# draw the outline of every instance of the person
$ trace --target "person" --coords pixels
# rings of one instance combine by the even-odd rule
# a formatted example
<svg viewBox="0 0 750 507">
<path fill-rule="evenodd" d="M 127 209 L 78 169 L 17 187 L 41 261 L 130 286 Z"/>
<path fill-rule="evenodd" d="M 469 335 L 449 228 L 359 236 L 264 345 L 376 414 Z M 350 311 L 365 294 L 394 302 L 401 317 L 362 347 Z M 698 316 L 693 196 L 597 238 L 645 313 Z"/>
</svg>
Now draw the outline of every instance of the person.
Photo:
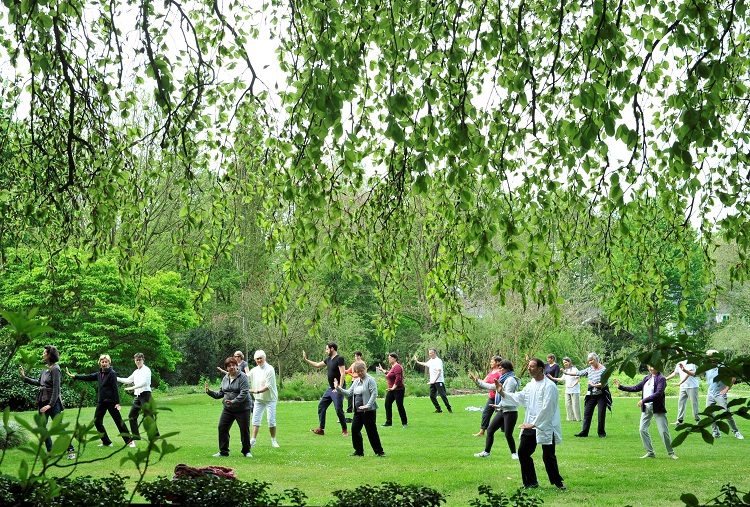
<svg viewBox="0 0 750 507">
<path fill-rule="evenodd" d="M 689 363 L 686 359 L 677 363 L 673 372 L 664 378 L 667 380 L 679 375 L 680 381 L 678 384 L 679 390 L 677 418 L 674 424 L 677 425 L 683 423 L 686 410 L 687 401 L 690 400 L 694 419 L 696 423 L 700 421 L 699 412 L 699 404 L 698 400 L 699 380 L 696 374 L 697 368 L 695 364 Z"/>
<path fill-rule="evenodd" d="M 496 394 L 494 388 L 494 381 L 499 378 L 501 374 L 500 367 L 500 363 L 503 357 L 499 356 L 493 356 L 490 361 L 490 370 L 482 382 L 485 384 L 490 386 L 489 389 L 488 398 L 482 411 L 482 413 L 479 432 L 472 434 L 476 437 L 484 436 L 487 429 L 490 423 L 490 420 L 495 410 L 492 405 L 495 405 L 495 398 Z M 478 382 L 478 378 L 474 375 L 470 373 L 469 376 L 476 382 Z"/>
<path fill-rule="evenodd" d="M 345 370 L 345 375 L 348 375 L 352 381 L 356 378 L 356 374 L 354 371 L 354 365 L 360 362 L 364 364 L 363 355 L 362 351 L 354 351 L 354 361 L 349 368 Z M 346 413 L 353 413 L 353 403 L 352 398 L 348 398 L 347 407 Z M 351 422 L 351 419 L 346 418 L 346 422 Z"/>
<path fill-rule="evenodd" d="M 309 360 L 305 351 L 302 351 L 304 361 L 316 368 L 326 367 L 329 387 L 325 392 L 319 402 L 318 407 L 319 427 L 310 430 L 314 433 L 321 436 L 325 434 L 326 418 L 326 412 L 331 403 L 333 403 L 342 431 L 343 436 L 349 436 L 343 408 L 343 401 L 342 396 L 334 387 L 334 380 L 341 386 L 345 388 L 345 359 L 337 353 L 338 345 L 334 342 L 330 342 L 326 344 L 325 351 L 327 357 L 324 361 L 316 362 Z"/>
<path fill-rule="evenodd" d="M 214 399 L 223 399 L 223 409 L 219 419 L 218 428 L 218 434 L 219 452 L 215 453 L 212 457 L 229 457 L 230 429 L 235 420 L 239 426 L 241 443 L 241 456 L 248 458 L 252 458 L 249 432 L 250 414 L 251 410 L 248 377 L 239 370 L 238 362 L 232 355 L 224 360 L 224 369 L 228 372 L 222 379 L 220 389 L 216 391 L 211 390 L 207 381 L 204 386 L 205 392 Z"/>
<path fill-rule="evenodd" d="M 271 445 L 275 448 L 279 447 L 276 437 L 277 432 L 276 427 L 276 409 L 278 398 L 278 393 L 274 368 L 266 360 L 266 353 L 262 350 L 257 350 L 254 354 L 254 359 L 257 365 L 250 371 L 249 380 L 249 384 L 250 392 L 253 396 L 255 400 L 252 413 L 252 423 L 253 427 L 250 442 L 251 448 L 255 445 L 262 417 L 265 411 L 271 439 Z"/>
<path fill-rule="evenodd" d="M 44 415 L 47 421 L 64 411 L 64 407 L 61 394 L 61 384 L 62 376 L 60 368 L 58 364 L 59 358 L 59 351 L 55 346 L 49 345 L 45 345 L 42 351 L 42 359 L 46 366 L 42 372 L 38 380 L 26 376 L 25 371 L 23 367 L 19 367 L 19 373 L 24 383 L 30 384 L 38 387 L 36 402 L 39 413 Z M 75 459 L 76 455 L 75 450 L 71 443 L 68 447 L 67 454 L 67 459 Z M 52 439 L 48 436 L 45 440 L 45 446 L 48 453 L 52 450 Z"/>
<path fill-rule="evenodd" d="M 83 381 L 98 381 L 97 398 L 97 403 L 94 420 L 96 429 L 100 433 L 102 442 L 98 447 L 113 447 L 112 443 L 103 424 L 104 414 L 108 412 L 112 418 L 126 445 L 135 448 L 135 443 L 130 436 L 120 414 L 121 407 L 117 382 L 117 374 L 111 365 L 111 357 L 107 354 L 102 354 L 99 358 L 99 371 L 88 374 L 77 374 L 73 376 L 66 367 L 66 374 L 73 379 Z"/>
<path fill-rule="evenodd" d="M 606 432 L 605 428 L 606 418 L 606 410 L 611 409 L 612 399 L 608 386 L 601 380 L 607 368 L 600 361 L 599 357 L 596 353 L 592 352 L 587 356 L 588 367 L 576 373 L 562 373 L 566 375 L 580 377 L 584 376 L 588 377 L 587 393 L 584 403 L 584 410 L 582 428 L 580 432 L 575 434 L 576 437 L 587 437 L 588 435 L 593 415 L 594 408 L 598 406 L 598 424 L 597 431 L 600 438 L 606 438 Z"/>
<path fill-rule="evenodd" d="M 243 372 L 247 377 L 249 374 L 249 368 L 248 363 L 245 359 L 244 353 L 242 351 L 238 350 L 234 352 L 232 357 L 237 361 L 238 367 L 238 371 Z M 227 375 L 227 371 L 219 366 L 217 366 L 217 370 L 223 375 Z"/>
<path fill-rule="evenodd" d="M 737 439 L 742 440 L 745 438 L 738 429 L 733 417 L 727 407 L 727 394 L 731 387 L 735 383 L 736 378 L 732 377 L 729 385 L 718 379 L 720 364 L 717 355 L 719 351 L 712 349 L 707 351 L 707 355 L 715 367 L 705 372 L 706 381 L 708 386 L 706 402 L 706 408 L 715 405 L 722 407 L 728 416 L 726 420 Z M 712 422 L 712 433 L 714 438 L 720 438 L 721 436 L 716 422 Z M 718 415 L 718 411 L 713 413 Z"/>
<path fill-rule="evenodd" d="M 138 424 L 138 417 L 144 405 L 152 400 L 151 381 L 151 370 L 145 364 L 145 357 L 143 353 L 136 353 L 133 358 L 135 363 L 136 368 L 128 378 L 117 377 L 117 381 L 124 384 L 133 384 L 125 389 L 127 391 L 133 391 L 135 396 L 128 418 L 130 426 L 131 433 L 133 440 L 141 440 Z M 156 433 L 158 436 L 158 429 Z"/>
<path fill-rule="evenodd" d="M 496 393 L 491 407 L 495 413 L 489 424 L 486 433 L 484 450 L 473 455 L 480 458 L 489 457 L 494 443 L 494 435 L 498 429 L 502 428 L 511 454 L 511 459 L 519 459 L 516 450 L 516 445 L 513 434 L 518 417 L 517 409 L 518 405 L 515 401 L 508 397 L 504 398 L 497 393 L 496 383 L 502 385 L 505 393 L 513 393 L 517 391 L 519 384 L 515 376 L 513 364 L 508 360 L 500 360 L 499 367 L 501 376 L 493 380 L 492 384 L 482 381 L 476 376 L 471 376 L 478 386 Z"/>
<path fill-rule="evenodd" d="M 419 361 L 415 353 L 413 360 L 417 364 L 428 368 L 429 372 L 430 399 L 435 407 L 435 413 L 441 413 L 443 412 L 437 400 L 437 395 L 439 394 L 445 405 L 448 412 L 452 414 L 452 408 L 448 400 L 444 382 L 444 376 L 443 361 L 437 355 L 436 350 L 432 348 L 428 350 L 429 361 L 423 362 Z"/>
<path fill-rule="evenodd" d="M 333 380 L 335 390 L 341 395 L 353 398 L 355 410 L 353 419 L 351 436 L 354 450 L 352 456 L 364 456 L 363 439 L 361 433 L 363 425 L 371 447 L 376 456 L 384 457 L 385 455 L 379 436 L 376 423 L 377 399 L 378 392 L 376 380 L 366 373 L 366 367 L 364 363 L 356 363 L 354 366 L 356 377 L 353 381 L 350 389 L 341 388 L 338 378 Z"/>
<path fill-rule="evenodd" d="M 560 377 L 555 377 L 547 373 L 547 377 L 554 381 L 565 381 L 565 395 L 566 417 L 567 421 L 581 421 L 580 410 L 580 377 L 577 376 L 578 370 L 574 365 L 572 361 L 569 357 L 563 358 L 563 375 Z"/>
<path fill-rule="evenodd" d="M 520 425 L 521 431 L 518 453 L 522 479 L 524 488 L 538 488 L 538 483 L 532 456 L 538 444 L 542 446 L 543 460 L 549 481 L 560 490 L 567 490 L 563 478 L 560 474 L 555 451 L 556 445 L 562 442 L 562 432 L 558 399 L 558 392 L 556 384 L 545 376 L 544 362 L 538 358 L 533 358 L 529 360 L 527 368 L 532 379 L 519 393 L 505 393 L 502 384 L 496 383 L 496 389 L 504 399 L 509 398 L 518 404 L 526 407 L 524 422 Z"/>
<path fill-rule="evenodd" d="M 403 380 L 403 368 L 398 362 L 398 356 L 395 352 L 388 353 L 389 368 L 386 372 L 380 364 L 375 369 L 385 374 L 387 386 L 385 400 L 386 422 L 381 426 L 386 427 L 392 426 L 392 406 L 395 400 L 401 422 L 403 428 L 408 428 L 408 423 L 407 416 L 404 406 L 405 386 Z"/>
<path fill-rule="evenodd" d="M 671 445 L 671 439 L 668 426 L 665 393 L 667 382 L 665 377 L 653 365 L 647 365 L 649 373 L 642 381 L 633 386 L 622 386 L 618 378 L 613 381 L 618 389 L 627 392 L 641 392 L 642 396 L 636 405 L 641 408 L 640 431 L 641 440 L 647 453 L 640 458 L 655 458 L 655 454 L 650 436 L 649 429 L 652 418 L 656 420 L 657 428 L 670 459 L 678 459 Z"/>
<path fill-rule="evenodd" d="M 556 383 L 559 382 L 555 379 L 560 378 L 560 366 L 556 362 L 556 356 L 553 354 L 548 354 L 547 359 L 547 363 L 545 366 L 545 375 Z"/>
</svg>

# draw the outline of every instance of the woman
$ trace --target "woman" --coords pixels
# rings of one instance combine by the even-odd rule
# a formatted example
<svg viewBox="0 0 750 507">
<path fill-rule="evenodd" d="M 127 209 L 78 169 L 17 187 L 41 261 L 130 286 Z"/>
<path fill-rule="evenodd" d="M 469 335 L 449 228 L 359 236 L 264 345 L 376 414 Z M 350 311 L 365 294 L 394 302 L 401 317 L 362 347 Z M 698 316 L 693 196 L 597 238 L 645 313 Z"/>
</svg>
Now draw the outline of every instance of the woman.
<svg viewBox="0 0 750 507">
<path fill-rule="evenodd" d="M 352 442 L 354 450 L 351 456 L 364 456 L 363 440 L 361 435 L 362 427 L 365 427 L 370 445 L 377 456 L 384 457 L 385 455 L 379 436 L 376 423 L 377 397 L 377 384 L 374 378 L 368 375 L 364 363 L 356 363 L 353 368 L 357 376 L 353 381 L 350 389 L 341 388 L 337 379 L 333 379 L 335 391 L 347 397 L 352 397 L 355 409 L 351 431 Z"/>
<path fill-rule="evenodd" d="M 572 361 L 568 356 L 563 359 L 563 375 L 560 377 L 555 377 L 550 374 L 546 376 L 551 380 L 559 382 L 564 380 L 565 384 L 565 395 L 566 417 L 566 421 L 580 421 L 580 379 L 577 375 L 579 370 L 573 365 Z M 568 376 L 565 375 L 567 372 Z"/>
<path fill-rule="evenodd" d="M 102 442 L 98 447 L 113 447 L 112 443 L 103 424 L 104 415 L 108 411 L 127 446 L 136 447 L 135 443 L 130 437 L 120 414 L 120 402 L 116 372 L 111 366 L 111 359 L 109 355 L 103 353 L 99 359 L 100 371 L 89 374 L 72 375 L 66 367 L 66 375 L 78 381 L 98 381 L 97 398 L 97 404 L 95 412 L 95 427 L 100 434 Z"/>
<path fill-rule="evenodd" d="M 392 406 L 395 400 L 403 428 L 407 428 L 407 417 L 404 405 L 405 386 L 403 380 L 403 368 L 398 362 L 398 357 L 396 353 L 388 353 L 388 359 L 390 366 L 387 372 L 379 364 L 375 369 L 385 374 L 387 385 L 387 390 L 385 400 L 386 422 L 381 426 L 386 427 L 392 426 Z"/>
<path fill-rule="evenodd" d="M 491 360 L 490 365 L 491 369 L 485 377 L 483 383 L 491 386 L 488 395 L 485 406 L 483 408 L 479 432 L 473 434 L 473 436 L 478 437 L 484 436 L 490 422 L 494 410 L 492 406 L 495 402 L 494 381 L 499 378 L 501 374 L 500 369 L 500 363 L 503 359 L 499 356 L 494 356 Z M 477 382 L 477 377 L 470 374 L 470 377 Z"/>
<path fill-rule="evenodd" d="M 489 457 L 494 441 L 494 435 L 497 430 L 502 428 L 511 454 L 511 459 L 518 460 L 516 446 L 513 434 L 518 417 L 517 404 L 511 397 L 503 397 L 496 393 L 491 406 L 495 413 L 487 428 L 486 434 L 485 449 L 481 452 L 474 455 L 476 457 Z M 515 376 L 513 364 L 508 360 L 500 360 L 499 365 L 500 377 L 494 380 L 493 385 L 480 380 L 474 375 L 470 375 L 479 387 L 495 392 L 500 385 L 506 393 L 512 393 L 518 390 L 519 384 Z"/>
<path fill-rule="evenodd" d="M 612 400 L 611 394 L 606 383 L 602 382 L 602 378 L 606 370 L 605 366 L 601 364 L 599 356 L 596 353 L 590 352 L 587 357 L 588 367 L 574 374 L 565 372 L 564 375 L 579 377 L 588 377 L 588 381 L 587 392 L 584 403 L 584 410 L 582 428 L 580 432 L 575 434 L 576 437 L 588 437 L 589 430 L 595 406 L 598 407 L 598 426 L 597 430 L 600 438 L 606 438 L 605 424 L 607 408 L 611 410 Z"/>
<path fill-rule="evenodd" d="M 61 394 L 61 371 L 57 363 L 59 360 L 59 352 L 57 348 L 48 344 L 43 348 L 42 359 L 47 368 L 43 370 L 38 380 L 26 377 L 24 367 L 19 367 L 19 372 L 22 379 L 25 383 L 38 387 L 37 398 L 37 408 L 40 413 L 45 415 L 47 420 L 53 418 L 64 410 Z M 76 455 L 72 443 L 68 448 L 68 459 L 75 459 Z M 45 441 L 46 452 L 50 452 L 52 448 L 52 438 L 48 436 Z"/>
<path fill-rule="evenodd" d="M 622 391 L 631 392 L 642 392 L 642 397 L 636 405 L 641 408 L 640 431 L 642 442 L 647 453 L 640 458 L 656 458 L 649 432 L 650 423 L 652 418 L 656 419 L 657 427 L 670 459 L 678 459 L 671 445 L 671 437 L 669 433 L 665 400 L 666 378 L 652 366 L 648 365 L 649 374 L 639 384 L 632 386 L 622 386 L 618 378 L 614 380 L 614 384 Z"/>
<path fill-rule="evenodd" d="M 229 446 L 230 436 L 229 431 L 234 421 L 238 422 L 242 447 L 241 455 L 248 458 L 252 457 L 249 431 L 251 408 L 248 377 L 239 370 L 238 362 L 233 356 L 225 359 L 224 364 L 227 374 L 223 377 L 219 391 L 210 391 L 208 381 L 204 386 L 206 393 L 214 399 L 223 399 L 223 410 L 219 420 L 218 427 L 219 452 L 212 457 L 229 457 Z"/>
<path fill-rule="evenodd" d="M 238 371 L 243 373 L 248 377 L 250 371 L 248 363 L 245 359 L 242 351 L 239 350 L 234 352 L 233 357 L 237 361 L 238 367 Z M 216 368 L 222 375 L 226 375 L 228 371 L 218 366 Z"/>
</svg>

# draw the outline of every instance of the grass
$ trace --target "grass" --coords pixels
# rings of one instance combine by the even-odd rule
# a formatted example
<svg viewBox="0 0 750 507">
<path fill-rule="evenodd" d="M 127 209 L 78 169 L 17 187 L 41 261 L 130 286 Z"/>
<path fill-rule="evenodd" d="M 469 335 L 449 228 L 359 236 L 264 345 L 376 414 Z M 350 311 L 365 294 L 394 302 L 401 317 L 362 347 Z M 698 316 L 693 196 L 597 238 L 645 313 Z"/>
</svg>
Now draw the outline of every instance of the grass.
<svg viewBox="0 0 750 507">
<path fill-rule="evenodd" d="M 231 457 L 222 459 L 210 457 L 217 451 L 217 426 L 221 403 L 203 394 L 162 395 L 156 400 L 173 411 L 160 413 L 159 425 L 161 432 L 180 431 L 171 441 L 181 449 L 150 468 L 147 477 L 170 476 L 176 464 L 185 463 L 194 466 L 216 464 L 233 467 L 240 479 L 272 482 L 274 491 L 295 487 L 307 494 L 309 505 L 321 505 L 332 499 L 331 491 L 338 489 L 351 489 L 361 484 L 378 484 L 384 481 L 419 484 L 436 488 L 448 496 L 448 505 L 468 505 L 469 500 L 478 496 L 477 485 L 490 484 L 495 491 L 513 492 L 520 484 L 520 470 L 517 461 L 511 461 L 504 438 L 498 433 L 491 458 L 474 458 L 472 454 L 483 449 L 484 439 L 471 436 L 479 427 L 480 413 L 465 411 L 468 406 L 482 407 L 485 399 L 482 395 L 451 396 L 454 413 L 434 414 L 429 398 L 406 398 L 409 427 L 378 428 L 388 458 L 374 457 L 365 439 L 365 458 L 351 458 L 351 439 L 341 436 L 332 406 L 329 410 L 325 437 L 315 436 L 309 430 L 317 425 L 316 402 L 281 402 L 277 414 L 280 449 L 272 448 L 267 427 L 261 428 L 253 459 L 240 458 L 239 434 L 235 425 L 231 434 Z M 569 490 L 562 494 L 547 483 L 539 448 L 535 457 L 541 488 L 533 492 L 548 505 L 582 504 L 622 506 L 683 505 L 679 498 L 683 492 L 695 493 L 703 502 L 718 495 L 721 486 L 730 482 L 744 491 L 750 490 L 750 479 L 747 475 L 747 451 L 750 440 L 740 441 L 727 434 L 710 446 L 693 435 L 676 450 L 680 460 L 668 460 L 653 423 L 651 433 L 658 459 L 640 460 L 643 450 L 638 433 L 639 410 L 634 397 L 617 397 L 607 420 L 608 438 L 573 439 L 581 424 L 563 421 L 564 442 L 557 448 L 559 467 Z M 107 476 L 112 471 L 135 478 L 137 474 L 131 463 L 120 467 L 118 455 L 107 461 L 78 466 L 75 475 Z M 10 450 L 2 464 L 3 473 L 15 472 L 23 455 L 19 450 Z M 112 450 L 94 447 L 87 448 L 82 458 L 101 456 Z M 676 412 L 676 398 L 669 398 L 668 406 L 670 422 Z M 736 417 L 741 430 L 750 437 L 750 423 Z M 105 424 L 111 437 L 116 433 L 110 418 L 106 415 Z M 384 410 L 380 399 L 378 422 L 384 422 Z M 83 409 L 83 419 L 93 417 L 93 409 Z M 76 412 L 69 410 L 65 413 L 70 417 Z"/>
</svg>

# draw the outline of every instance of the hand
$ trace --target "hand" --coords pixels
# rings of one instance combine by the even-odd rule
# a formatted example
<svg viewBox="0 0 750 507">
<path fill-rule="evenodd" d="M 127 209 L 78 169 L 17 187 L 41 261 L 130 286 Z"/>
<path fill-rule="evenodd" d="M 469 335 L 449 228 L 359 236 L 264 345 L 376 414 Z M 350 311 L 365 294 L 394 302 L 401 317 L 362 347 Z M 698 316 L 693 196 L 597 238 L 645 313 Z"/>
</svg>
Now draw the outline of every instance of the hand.
<svg viewBox="0 0 750 507">
<path fill-rule="evenodd" d="M 303 360 L 308 360 L 307 355 L 305 350 L 302 350 L 302 354 Z"/>
<path fill-rule="evenodd" d="M 69 369 L 66 366 L 65 371 L 66 375 L 72 378 L 74 377 L 74 375 L 70 373 Z"/>
<path fill-rule="evenodd" d="M 208 392 L 209 390 L 209 383 L 206 381 L 204 384 L 204 388 L 205 392 Z"/>
<path fill-rule="evenodd" d="M 369 408 L 365 405 L 361 405 L 363 406 L 358 407 L 358 410 L 363 411 L 367 410 Z"/>
<path fill-rule="evenodd" d="M 23 367 L 19 366 L 19 373 L 21 377 L 25 377 L 25 371 Z"/>
<path fill-rule="evenodd" d="M 116 404 L 115 407 L 115 409 L 119 411 L 121 410 L 121 406 L 120 404 Z"/>
<path fill-rule="evenodd" d="M 413 356 L 413 360 L 416 362 L 418 362 L 418 358 L 416 352 Z"/>
<path fill-rule="evenodd" d="M 339 385 L 338 379 L 334 378 L 333 381 L 334 390 L 335 389 L 337 389 Z"/>
<path fill-rule="evenodd" d="M 133 386 L 129 387 L 125 387 L 124 390 L 125 391 L 134 391 L 135 389 L 135 387 Z"/>
<path fill-rule="evenodd" d="M 535 426 L 531 423 L 523 423 L 518 427 L 521 429 L 533 429 L 534 427 Z"/>
<path fill-rule="evenodd" d="M 468 374 L 469 378 L 473 380 L 475 383 L 478 379 L 477 376 L 473 373 L 472 372 L 468 372 Z"/>
<path fill-rule="evenodd" d="M 683 363 L 679 363 L 679 365 L 680 369 L 684 371 L 685 369 L 685 365 Z"/>
<path fill-rule="evenodd" d="M 620 387 L 621 383 L 620 383 L 619 379 L 614 379 L 613 382 L 614 383 L 616 387 Z"/>
<path fill-rule="evenodd" d="M 637 402 L 637 406 L 640 407 L 644 406 L 643 405 L 643 401 L 641 400 L 640 400 Z"/>
<path fill-rule="evenodd" d="M 503 392 L 503 387 L 499 380 L 500 379 L 495 379 L 495 385 L 496 391 L 502 394 Z"/>
<path fill-rule="evenodd" d="M 225 373 L 227 372 L 220 367 L 218 366 L 215 368 L 221 373 Z"/>
<path fill-rule="evenodd" d="M 40 413 L 45 413 L 52 408 L 51 407 L 50 405 L 46 405 L 40 408 Z"/>
</svg>

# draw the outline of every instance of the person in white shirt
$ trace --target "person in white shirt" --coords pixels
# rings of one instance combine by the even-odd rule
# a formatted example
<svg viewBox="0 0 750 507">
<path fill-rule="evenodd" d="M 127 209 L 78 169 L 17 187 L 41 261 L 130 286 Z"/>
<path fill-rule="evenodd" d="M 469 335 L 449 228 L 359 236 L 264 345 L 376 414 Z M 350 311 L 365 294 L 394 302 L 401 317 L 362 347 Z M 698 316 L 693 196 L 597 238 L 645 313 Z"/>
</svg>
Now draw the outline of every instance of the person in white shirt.
<svg viewBox="0 0 750 507">
<path fill-rule="evenodd" d="M 152 397 L 151 386 L 151 371 L 145 364 L 145 356 L 141 353 L 135 353 L 134 358 L 136 369 L 128 378 L 117 377 L 118 382 L 132 385 L 124 389 L 127 391 L 133 391 L 135 396 L 129 415 L 129 419 L 131 434 L 133 439 L 129 444 L 130 447 L 135 447 L 135 440 L 141 440 L 139 431 L 138 418 L 143 406 L 150 401 Z M 156 433 L 158 436 L 158 429 Z"/>
<path fill-rule="evenodd" d="M 565 395 L 566 417 L 567 421 L 581 421 L 580 402 L 580 379 L 577 375 L 579 371 L 574 365 L 572 361 L 569 357 L 563 358 L 563 376 L 555 378 L 549 374 L 545 375 L 552 381 L 565 381 Z"/>
<path fill-rule="evenodd" d="M 699 380 L 696 374 L 697 368 L 695 364 L 690 363 L 686 360 L 678 362 L 673 372 L 669 375 L 665 377 L 667 381 L 678 375 L 680 379 L 677 417 L 675 425 L 683 423 L 688 399 L 691 403 L 693 415 L 696 422 L 700 421 L 699 412 L 700 412 L 698 400 Z"/>
<path fill-rule="evenodd" d="M 265 411 L 270 433 L 272 447 L 278 448 L 279 445 L 276 439 L 276 409 L 278 398 L 278 393 L 274 368 L 266 362 L 266 353 L 262 350 L 257 350 L 254 355 L 256 366 L 250 370 L 249 380 L 250 388 L 250 392 L 253 396 L 255 401 L 253 409 L 252 422 L 253 427 L 250 442 L 251 447 L 255 445 L 263 414 Z"/>
<path fill-rule="evenodd" d="M 504 398 L 509 398 L 518 404 L 526 407 L 524 422 L 520 425 L 521 433 L 518 454 L 524 488 L 535 488 L 539 486 L 532 456 L 538 444 L 542 446 L 543 460 L 550 483 L 562 491 L 567 489 L 560 474 L 555 453 L 555 446 L 562 441 L 562 432 L 558 399 L 558 392 L 556 384 L 545 376 L 545 362 L 538 358 L 529 359 L 528 371 L 532 379 L 521 392 L 515 393 L 504 392 L 502 385 L 496 384 L 498 393 Z"/>
<path fill-rule="evenodd" d="M 441 413 L 443 412 L 437 400 L 437 395 L 439 394 L 445 405 L 448 412 L 452 414 L 452 408 L 448 400 L 444 382 L 444 378 L 443 361 L 438 357 L 435 349 L 428 349 L 429 360 L 425 362 L 419 362 L 415 353 L 414 359 L 416 364 L 427 367 L 429 371 L 430 398 L 435 408 L 435 413 Z"/>
</svg>

